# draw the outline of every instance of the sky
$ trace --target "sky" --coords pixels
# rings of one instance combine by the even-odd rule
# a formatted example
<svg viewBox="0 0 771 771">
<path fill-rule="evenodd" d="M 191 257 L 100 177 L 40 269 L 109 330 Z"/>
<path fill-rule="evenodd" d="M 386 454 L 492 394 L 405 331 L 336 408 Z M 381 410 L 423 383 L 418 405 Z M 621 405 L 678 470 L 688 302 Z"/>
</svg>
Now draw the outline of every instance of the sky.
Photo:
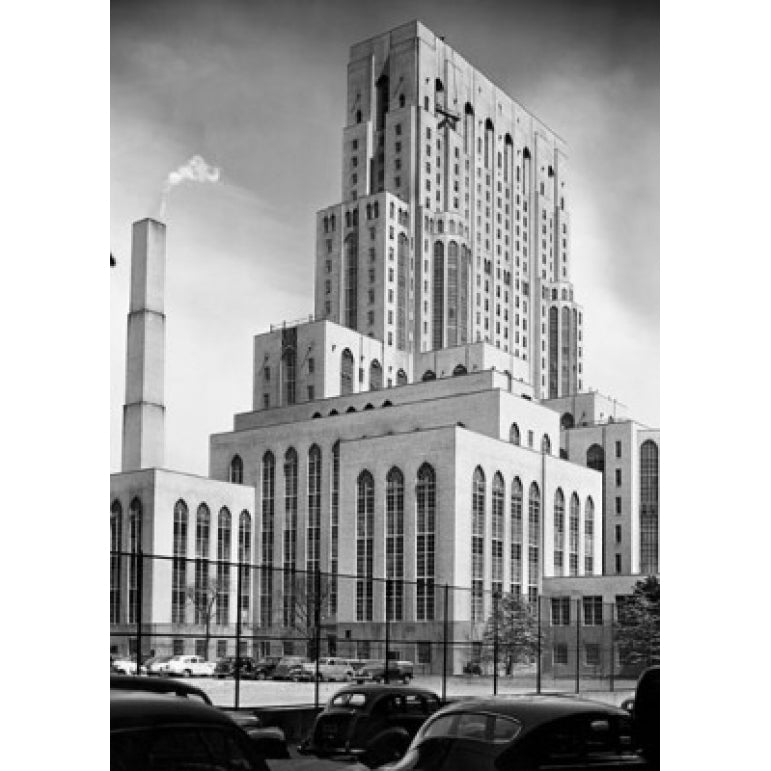
<svg viewBox="0 0 771 771">
<path fill-rule="evenodd" d="M 186 183 L 172 188 L 167 201 L 166 344 L 166 468 L 207 475 L 209 435 L 232 428 L 233 414 L 251 409 L 252 339 L 272 324 L 312 314 L 316 210 L 340 201 L 342 131 L 345 113 L 346 69 L 351 45 L 417 18 L 558 134 L 568 143 L 572 193 L 572 280 L 584 313 L 584 386 L 616 398 L 644 425 L 659 426 L 659 3 L 628 0 L 524 0 L 457 2 L 334 2 L 239 0 L 113 0 L 111 7 L 110 247 L 118 262 L 110 276 L 110 465 L 119 471 L 132 221 L 159 214 L 161 193 L 169 174 L 195 154 L 222 170 L 219 183 Z"/>
</svg>

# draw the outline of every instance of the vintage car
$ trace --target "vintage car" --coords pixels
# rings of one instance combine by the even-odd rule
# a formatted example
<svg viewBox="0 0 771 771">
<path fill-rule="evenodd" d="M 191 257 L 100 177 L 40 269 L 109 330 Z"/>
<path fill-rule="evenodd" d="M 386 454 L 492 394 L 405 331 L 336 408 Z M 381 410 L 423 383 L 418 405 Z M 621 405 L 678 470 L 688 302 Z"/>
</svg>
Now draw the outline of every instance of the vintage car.
<svg viewBox="0 0 771 771">
<path fill-rule="evenodd" d="M 220 679 L 228 677 L 234 677 L 236 670 L 236 656 L 227 656 L 219 659 L 216 663 L 214 670 L 214 676 Z M 250 678 L 255 668 L 255 663 L 253 658 L 246 656 L 241 656 L 239 662 L 240 678 Z"/>
<path fill-rule="evenodd" d="M 393 771 L 454 771 L 459 768 L 477 771 L 531 771 L 535 769 L 559 769 L 563 771 L 582 769 L 601 769 L 608 771 L 651 768 L 634 747 L 631 717 L 627 712 L 616 707 L 575 697 L 552 695 L 518 695 L 465 700 L 447 706 L 427 720 L 415 737 L 402 760 L 387 767 Z"/>
<path fill-rule="evenodd" d="M 289 755 L 284 733 L 280 728 L 263 726 L 261 719 L 251 711 L 224 711 L 226 715 L 242 728 L 251 741 L 253 746 L 265 759 L 287 759 Z M 211 706 L 212 702 L 207 693 L 197 686 L 170 677 L 159 680 L 142 678 L 138 679 L 132 676 L 112 675 L 110 679 L 110 690 L 129 691 L 172 695 L 197 701 Z"/>
<path fill-rule="evenodd" d="M 209 677 L 214 675 L 215 663 L 205 660 L 203 657 L 195 655 L 178 655 L 173 657 L 168 663 L 168 674 L 172 675 L 188 677 L 193 676 L 204 676 Z"/>
<path fill-rule="evenodd" d="M 306 657 L 298 656 L 283 656 L 276 666 L 272 674 L 272 679 L 277 680 L 298 680 L 303 679 L 303 665 L 309 661 Z"/>
<path fill-rule="evenodd" d="M 251 679 L 262 680 L 269 679 L 272 675 L 281 659 L 279 656 L 265 656 L 256 662 L 253 672 L 247 676 Z"/>
<path fill-rule="evenodd" d="M 314 679 L 318 676 L 319 681 L 352 681 L 354 674 L 353 668 L 349 663 L 347 659 L 332 657 L 323 657 L 318 660 L 318 667 L 316 662 L 310 662 L 302 665 L 303 670 L 309 675 L 310 679 Z"/>
<path fill-rule="evenodd" d="M 146 666 L 148 675 L 153 676 L 160 676 L 167 675 L 169 663 L 174 656 L 169 655 L 162 656 L 154 656 L 144 662 L 144 666 Z"/>
<path fill-rule="evenodd" d="M 350 756 L 372 768 L 397 759 L 405 752 L 412 738 L 426 719 L 440 708 L 440 701 L 434 692 L 413 687 L 374 685 L 367 684 L 362 686 L 349 686 L 339 691 L 331 698 L 326 707 L 317 717 L 311 732 L 298 749 L 300 753 L 322 757 L 331 756 Z"/>
<path fill-rule="evenodd" d="M 243 771 L 269 771 L 269 767 L 247 736 L 228 716 L 214 707 L 188 699 L 172 698 L 166 695 L 110 689 L 110 771 L 147 771 L 158 768 L 229 768 L 237 768 Z"/>
<path fill-rule="evenodd" d="M 370 681 L 378 683 L 386 682 L 384 662 L 381 660 L 369 660 L 360 668 L 355 673 L 354 678 L 358 684 Z M 413 672 L 414 668 L 412 662 L 406 661 L 389 660 L 388 665 L 388 683 L 402 682 L 408 684 L 413 677 Z"/>
<path fill-rule="evenodd" d="M 135 658 L 121 657 L 111 658 L 111 671 L 118 674 L 133 675 L 137 675 L 137 663 Z M 147 674 L 147 668 L 143 663 L 140 667 L 140 674 Z"/>
</svg>

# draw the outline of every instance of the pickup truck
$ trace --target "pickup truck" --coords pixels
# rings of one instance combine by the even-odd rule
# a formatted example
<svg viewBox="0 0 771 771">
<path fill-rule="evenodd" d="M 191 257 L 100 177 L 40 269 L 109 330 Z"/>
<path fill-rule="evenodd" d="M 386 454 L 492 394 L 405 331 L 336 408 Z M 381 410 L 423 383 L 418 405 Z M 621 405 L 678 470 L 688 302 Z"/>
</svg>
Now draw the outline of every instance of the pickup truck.
<svg viewBox="0 0 771 771">
<path fill-rule="evenodd" d="M 353 667 L 349 664 L 347 659 L 332 657 L 320 658 L 318 664 L 318 678 L 322 681 L 343 681 L 348 682 L 352 680 L 354 676 L 354 672 Z M 302 665 L 303 670 L 312 680 L 316 678 L 316 662 L 310 662 Z"/>
<path fill-rule="evenodd" d="M 360 669 L 355 673 L 354 678 L 357 683 L 363 683 L 369 681 L 377 683 L 381 682 L 385 682 L 385 676 L 384 664 L 382 660 L 370 660 Z M 388 679 L 389 683 L 402 682 L 407 685 L 415 675 L 413 673 L 414 669 L 412 662 L 408 661 L 402 661 L 390 660 L 388 663 Z"/>
<path fill-rule="evenodd" d="M 188 677 L 193 676 L 203 676 L 210 677 L 214 675 L 215 666 L 215 662 L 206 661 L 203 657 L 194 655 L 178 655 L 171 658 L 168 664 L 168 674 L 172 675 Z"/>
</svg>

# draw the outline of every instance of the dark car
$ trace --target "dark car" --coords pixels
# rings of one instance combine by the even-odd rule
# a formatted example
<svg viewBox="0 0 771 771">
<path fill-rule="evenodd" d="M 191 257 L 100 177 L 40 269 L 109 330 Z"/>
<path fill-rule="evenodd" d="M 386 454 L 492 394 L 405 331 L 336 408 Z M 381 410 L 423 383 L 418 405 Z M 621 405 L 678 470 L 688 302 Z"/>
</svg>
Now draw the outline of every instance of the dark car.
<svg viewBox="0 0 771 771">
<path fill-rule="evenodd" d="M 217 661 L 214 671 L 214 677 L 219 678 L 234 677 L 236 670 L 236 656 L 226 656 Z M 256 666 L 254 659 L 243 655 L 240 659 L 240 676 L 243 678 L 248 678 L 252 676 Z"/>
<path fill-rule="evenodd" d="M 293 680 L 297 681 L 301 678 L 303 670 L 302 665 L 309 661 L 306 657 L 298 656 L 284 656 L 279 661 L 272 674 L 272 679 L 279 680 Z"/>
<path fill-rule="evenodd" d="M 283 759 L 289 757 L 285 736 L 282 730 L 276 727 L 264 727 L 259 717 L 248 711 L 231 711 L 223 713 L 243 729 L 251 741 L 254 748 L 265 758 L 274 759 Z M 207 693 L 198 687 L 172 678 L 154 679 L 138 678 L 131 676 L 111 675 L 110 682 L 111 691 L 129 691 L 173 695 L 199 701 L 211 707 L 212 703 Z"/>
<path fill-rule="evenodd" d="M 480 662 L 474 661 L 469 661 L 464 664 L 463 669 L 463 674 L 476 675 L 482 675 L 482 668 Z"/>
<path fill-rule="evenodd" d="M 298 749 L 303 754 L 312 754 L 320 757 L 341 755 L 357 757 L 364 764 L 372 768 L 400 758 L 425 720 L 440 708 L 439 698 L 430 691 L 411 687 L 365 685 L 346 687 L 335 694 L 317 717 L 312 731 Z"/>
<path fill-rule="evenodd" d="M 385 668 L 383 660 L 369 660 L 353 674 L 357 683 L 363 683 L 367 681 L 371 681 L 377 683 L 385 682 Z M 388 665 L 388 683 L 402 682 L 408 684 L 413 677 L 414 669 L 412 662 L 404 661 L 389 660 Z"/>
<path fill-rule="evenodd" d="M 466 700 L 449 705 L 427 720 L 400 761 L 388 767 L 394 771 L 452 771 L 530 771 L 534 769 L 601 769 L 608 771 L 651 768 L 633 747 L 631 716 L 625 711 L 613 706 L 573 697 L 537 695 Z"/>
<path fill-rule="evenodd" d="M 111 771 L 148 771 L 161 768 L 194 768 L 200 771 L 211 771 L 215 769 L 236 768 L 246 771 L 270 771 L 266 762 L 255 749 L 246 734 L 226 715 L 213 707 L 187 699 L 173 698 L 160 694 L 124 691 L 111 689 L 110 700 L 110 731 Z"/>
<path fill-rule="evenodd" d="M 281 659 L 279 656 L 265 656 L 257 661 L 253 671 L 250 676 L 252 679 L 263 680 L 271 678 L 273 673 Z"/>
</svg>

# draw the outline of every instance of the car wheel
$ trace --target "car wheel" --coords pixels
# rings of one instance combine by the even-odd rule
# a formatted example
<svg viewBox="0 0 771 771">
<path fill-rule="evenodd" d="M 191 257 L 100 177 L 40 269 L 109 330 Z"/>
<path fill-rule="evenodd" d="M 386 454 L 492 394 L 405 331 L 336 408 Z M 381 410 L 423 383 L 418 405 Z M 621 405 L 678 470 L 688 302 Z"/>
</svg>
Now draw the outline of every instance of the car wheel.
<svg viewBox="0 0 771 771">
<path fill-rule="evenodd" d="M 183 671 L 183 676 L 188 678 L 192 676 L 192 671 L 188 669 L 187 669 Z"/>
</svg>

